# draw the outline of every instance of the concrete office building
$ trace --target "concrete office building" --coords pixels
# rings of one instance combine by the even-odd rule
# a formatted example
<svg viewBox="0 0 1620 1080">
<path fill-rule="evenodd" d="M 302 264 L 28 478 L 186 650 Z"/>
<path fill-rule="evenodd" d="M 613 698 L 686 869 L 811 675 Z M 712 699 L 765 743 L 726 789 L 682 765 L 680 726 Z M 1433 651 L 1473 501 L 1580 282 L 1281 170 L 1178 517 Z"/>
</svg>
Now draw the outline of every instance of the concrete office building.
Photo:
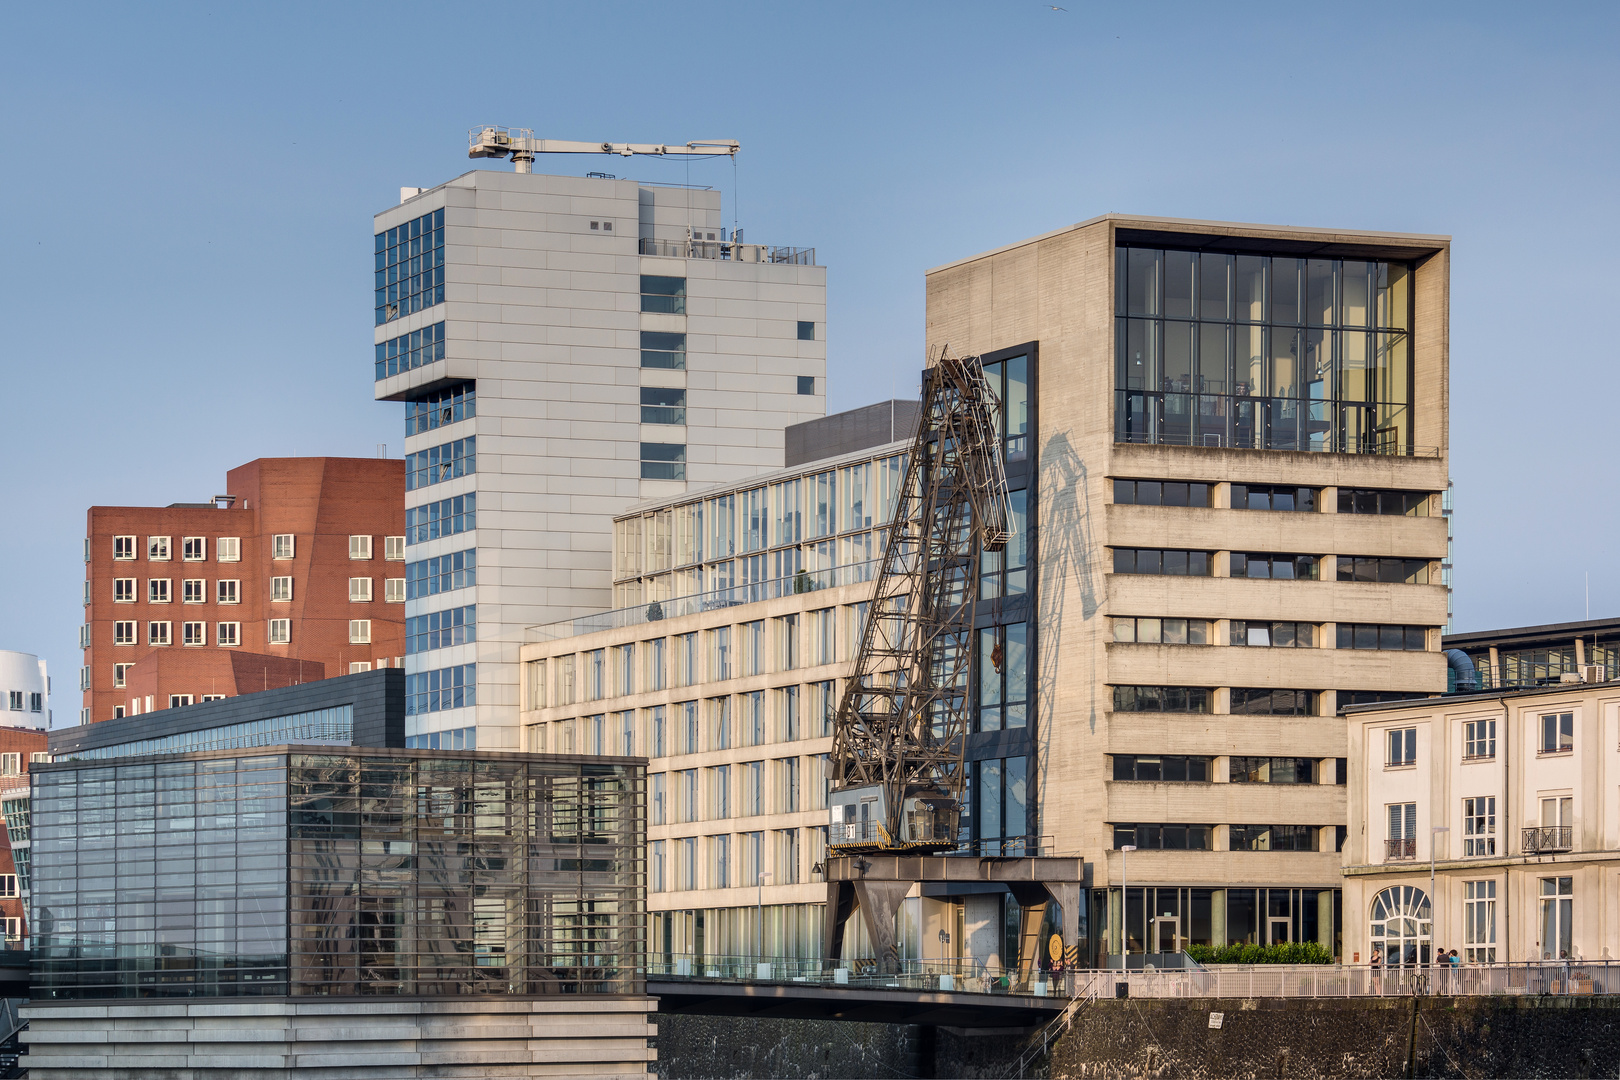
<svg viewBox="0 0 1620 1080">
<path fill-rule="evenodd" d="M 0 722 L 7 726 L 45 728 L 50 726 L 50 682 L 45 661 L 35 655 L 8 650 L 0 650 L 0 706 L 6 710 Z"/>
<path fill-rule="evenodd" d="M 227 472 L 226 493 L 208 502 L 154 507 L 91 507 L 86 516 L 85 563 L 81 722 L 99 722 L 256 690 L 401 663 L 407 650 L 404 603 L 404 464 L 396 459 L 264 458 Z"/>
<path fill-rule="evenodd" d="M 814 251 L 743 244 L 723 227 L 719 192 L 606 178 L 475 171 L 424 191 L 405 189 L 402 204 L 376 215 L 376 398 L 406 402 L 408 615 L 430 627 L 424 646 L 407 654 L 407 670 L 428 706 L 409 718 L 413 745 L 440 745 L 459 737 L 464 745 L 508 750 L 519 746 L 518 650 L 526 627 L 611 606 L 611 519 L 639 499 L 673 494 L 783 465 L 783 428 L 825 412 L 825 269 L 814 265 Z"/>
<path fill-rule="evenodd" d="M 1447 667 L 1438 650 L 1448 602 L 1438 571 L 1446 553 L 1448 240 L 1442 238 L 1107 216 L 929 272 L 927 348 L 980 354 L 1003 399 L 1002 429 L 1018 539 L 1005 557 L 987 557 L 975 636 L 963 852 L 1080 854 L 1090 867 L 1084 922 L 1087 958 L 1176 951 L 1186 944 L 1312 939 L 1336 947 L 1345 787 L 1343 704 L 1444 691 Z M 797 590 L 781 559 L 795 546 L 807 575 L 837 573 L 867 556 L 781 529 L 778 490 L 798 480 L 806 516 L 820 511 L 811 475 L 826 474 L 829 497 L 851 457 L 730 484 L 753 537 L 719 558 L 693 544 L 697 498 L 646 504 L 621 524 L 618 611 L 541 633 L 589 635 L 535 643 L 524 655 L 548 662 L 548 694 L 558 693 L 555 664 L 573 665 L 580 687 L 525 720 L 617 739 L 662 720 L 683 742 L 650 746 L 655 843 L 666 839 L 666 891 L 652 907 L 672 911 L 671 952 L 745 947 L 759 932 L 710 930 L 717 920 L 748 928 L 754 904 L 775 901 L 780 922 L 817 934 L 817 887 L 802 878 L 817 819 L 819 729 L 802 724 L 793 740 L 769 735 L 795 697 L 848 676 L 852 636 L 842 625 L 870 592 L 833 574 L 820 594 Z M 995 927 L 1014 923 L 1007 896 L 989 902 L 921 885 L 902 911 L 901 953 L 919 958 L 1011 952 Z M 709 716 L 751 708 L 749 694 L 765 695 L 766 738 L 716 746 Z M 720 631 L 766 650 L 745 683 L 709 674 Z M 767 927 L 765 949 L 796 950 L 792 933 Z M 664 620 L 648 622 L 632 605 L 657 601 Z M 745 606 L 705 605 L 716 586 Z M 834 652 L 818 645 L 823 626 L 834 627 Z M 788 759 L 802 759 L 795 795 Z M 658 823 L 659 783 L 670 802 Z"/>
<path fill-rule="evenodd" d="M 1344 854 L 1345 959 L 1367 963 L 1375 953 L 1385 964 L 1427 963 L 1440 950 L 1456 949 L 1464 964 L 1574 959 L 1607 960 L 1620 954 L 1620 913 L 1615 904 L 1620 875 L 1613 853 L 1620 847 L 1620 824 L 1615 793 L 1620 767 L 1620 686 L 1613 682 L 1588 683 L 1572 672 L 1571 682 L 1349 708 L 1349 835 Z M 1579 969 L 1560 978 L 1584 978 Z"/>
</svg>

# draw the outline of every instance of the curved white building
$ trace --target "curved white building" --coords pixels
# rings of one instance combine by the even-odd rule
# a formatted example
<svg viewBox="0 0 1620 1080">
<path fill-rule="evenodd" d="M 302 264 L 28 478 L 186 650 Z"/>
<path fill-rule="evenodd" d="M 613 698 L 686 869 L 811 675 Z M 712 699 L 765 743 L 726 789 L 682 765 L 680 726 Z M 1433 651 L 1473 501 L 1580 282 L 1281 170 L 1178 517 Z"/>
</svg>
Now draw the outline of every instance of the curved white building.
<svg viewBox="0 0 1620 1080">
<path fill-rule="evenodd" d="M 0 726 L 45 729 L 49 726 L 49 680 L 45 661 L 32 654 L 0 649 Z"/>
</svg>

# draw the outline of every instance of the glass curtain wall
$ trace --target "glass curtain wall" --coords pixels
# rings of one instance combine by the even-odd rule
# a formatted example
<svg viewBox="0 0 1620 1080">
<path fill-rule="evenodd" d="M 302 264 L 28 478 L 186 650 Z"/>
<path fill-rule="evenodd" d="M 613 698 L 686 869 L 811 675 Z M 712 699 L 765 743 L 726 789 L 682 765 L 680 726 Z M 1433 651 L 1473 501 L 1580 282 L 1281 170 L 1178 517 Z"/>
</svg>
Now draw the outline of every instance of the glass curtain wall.
<svg viewBox="0 0 1620 1080">
<path fill-rule="evenodd" d="M 1116 250 L 1116 442 L 1413 456 L 1411 321 L 1413 272 L 1406 263 L 1344 259 L 1317 259 L 1121 247 Z"/>
</svg>

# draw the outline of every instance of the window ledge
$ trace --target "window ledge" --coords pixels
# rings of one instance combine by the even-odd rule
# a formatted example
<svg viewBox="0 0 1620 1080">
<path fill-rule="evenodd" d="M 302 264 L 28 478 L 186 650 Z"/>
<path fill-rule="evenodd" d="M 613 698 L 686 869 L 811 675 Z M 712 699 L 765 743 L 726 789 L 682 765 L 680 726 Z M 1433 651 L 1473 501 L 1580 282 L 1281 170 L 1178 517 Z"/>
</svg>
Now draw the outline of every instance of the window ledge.
<svg viewBox="0 0 1620 1080">
<path fill-rule="evenodd" d="M 1387 764 L 1383 767 L 1386 772 L 1393 771 L 1416 770 L 1416 762 L 1409 762 L 1411 763 Z"/>
<path fill-rule="evenodd" d="M 1486 762 L 1495 761 L 1495 754 L 1489 755 L 1465 755 L 1460 759 L 1463 764 Z"/>
<path fill-rule="evenodd" d="M 1573 756 L 1573 747 L 1550 750 L 1537 750 L 1537 758 L 1568 756 Z"/>
</svg>

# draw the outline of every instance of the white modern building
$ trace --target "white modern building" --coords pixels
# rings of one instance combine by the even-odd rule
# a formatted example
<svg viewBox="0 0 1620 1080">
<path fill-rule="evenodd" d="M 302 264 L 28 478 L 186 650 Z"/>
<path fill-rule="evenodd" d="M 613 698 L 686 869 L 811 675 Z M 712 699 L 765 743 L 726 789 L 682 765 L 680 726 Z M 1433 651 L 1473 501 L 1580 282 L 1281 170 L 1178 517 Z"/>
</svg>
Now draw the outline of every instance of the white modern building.
<svg viewBox="0 0 1620 1080">
<path fill-rule="evenodd" d="M 1620 684 L 1603 680 L 1602 666 L 1539 687 L 1359 706 L 1349 708 L 1349 835 L 1344 850 L 1344 948 L 1348 962 L 1424 963 L 1441 950 L 1456 949 L 1464 964 L 1609 959 L 1620 953 L 1620 721 Z"/>
<path fill-rule="evenodd" d="M 783 466 L 783 428 L 825 413 L 825 269 L 815 265 L 814 250 L 743 244 L 723 227 L 718 191 L 607 178 L 474 171 L 428 190 L 404 189 L 402 204 L 376 215 L 376 399 L 406 402 L 408 737 L 412 746 L 491 749 L 519 748 L 518 648 L 526 627 L 612 607 L 612 518 L 634 503 Z"/>
<path fill-rule="evenodd" d="M 4 709 L 0 726 L 45 729 L 50 726 L 50 682 L 47 671 L 46 661 L 32 654 L 0 649 L 0 709 Z"/>
</svg>

